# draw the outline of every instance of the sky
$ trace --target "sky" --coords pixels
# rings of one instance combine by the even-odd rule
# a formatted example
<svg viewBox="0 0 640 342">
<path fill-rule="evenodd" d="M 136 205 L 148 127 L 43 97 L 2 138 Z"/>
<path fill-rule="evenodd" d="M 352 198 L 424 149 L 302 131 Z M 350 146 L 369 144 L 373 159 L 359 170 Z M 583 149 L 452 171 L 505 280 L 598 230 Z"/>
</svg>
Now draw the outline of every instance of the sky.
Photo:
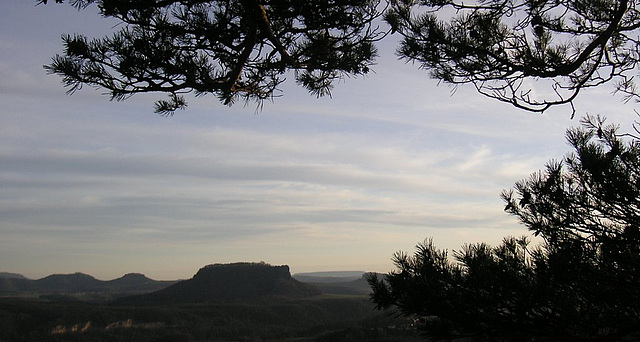
<svg viewBox="0 0 640 342">
<path fill-rule="evenodd" d="M 335 86 L 331 98 L 316 98 L 289 81 L 282 86 L 282 96 L 256 110 L 256 105 L 224 107 L 214 96 L 188 97 L 189 107 L 170 118 L 153 114 L 153 103 L 166 95 L 149 93 L 114 103 L 100 91 L 87 86 L 69 97 L 58 76 L 46 74 L 42 66 L 62 51 L 61 34 L 75 32 L 98 38 L 109 32 L 116 23 L 99 17 L 93 7 L 79 12 L 66 5 L 35 6 L 35 0 L 5 0 L 0 3 L 0 272 L 20 273 L 34 280 L 52 274 L 82 272 L 107 281 L 135 271 L 157 280 L 190 278 L 202 266 L 214 263 L 263 261 L 275 265 L 289 265 L 292 273 L 350 270 L 386 272 L 394 269 L 391 259 L 396 251 L 413 252 L 416 244 L 430 237 L 439 248 L 454 251 L 466 243 L 485 242 L 497 245 L 505 235 L 530 235 L 524 227 L 504 212 L 500 192 L 570 151 L 563 135 L 567 128 L 577 126 L 583 114 L 602 114 L 625 129 L 636 118 L 634 103 L 624 104 L 608 85 L 583 93 L 576 103 L 577 115 L 572 119 L 569 107 L 554 108 L 542 115 L 529 113 L 481 96 L 470 85 L 454 89 L 429 78 L 427 71 L 397 59 L 391 38 L 379 45 L 380 56 L 368 77 L 346 79 Z"/>
</svg>

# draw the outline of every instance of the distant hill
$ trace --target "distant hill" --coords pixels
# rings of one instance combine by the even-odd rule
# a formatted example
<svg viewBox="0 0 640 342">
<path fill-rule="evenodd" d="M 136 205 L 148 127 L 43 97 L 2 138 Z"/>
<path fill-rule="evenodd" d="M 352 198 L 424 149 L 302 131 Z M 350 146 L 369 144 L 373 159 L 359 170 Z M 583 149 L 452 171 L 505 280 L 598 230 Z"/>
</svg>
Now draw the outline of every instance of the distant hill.
<svg viewBox="0 0 640 342">
<path fill-rule="evenodd" d="M 70 298 L 105 301 L 125 297 L 124 301 L 135 303 L 170 301 L 175 303 L 184 302 L 217 302 L 265 297 L 277 297 L 302 298 L 320 294 L 365 295 L 370 294 L 370 288 L 363 276 L 365 272 L 359 271 L 318 272 L 296 274 L 292 277 L 288 266 L 273 266 L 263 263 L 210 264 L 200 269 L 192 279 L 181 281 L 156 281 L 138 273 L 127 274 L 119 278 L 107 281 L 102 281 L 84 273 L 62 274 L 54 274 L 34 281 L 16 273 L 0 273 L 0 296 L 21 296 L 39 297 L 56 300 Z"/>
<path fill-rule="evenodd" d="M 76 273 L 72 274 L 55 274 L 34 281 L 34 286 L 37 290 L 42 292 L 61 293 L 95 292 L 100 291 L 103 282 L 89 275 L 81 273 Z"/>
<path fill-rule="evenodd" d="M 232 264 L 214 264 L 203 267 L 191 279 L 179 282 L 164 289 L 151 293 L 123 298 L 117 302 L 136 303 L 158 303 L 220 302 L 235 300 L 257 299 L 264 297 L 304 298 L 322 293 L 317 287 L 297 281 L 291 277 L 288 265 L 274 266 L 263 263 L 234 263 Z"/>
<path fill-rule="evenodd" d="M 31 290 L 32 286 L 32 280 L 29 279 L 20 274 L 3 272 L 0 272 L 0 295 L 5 294 L 14 294 L 26 292 Z"/>
<path fill-rule="evenodd" d="M 357 280 L 361 278 L 365 272 L 361 271 L 326 271 L 324 272 L 320 272 L 298 273 L 293 275 L 293 278 L 299 281 L 311 283 L 339 283 L 352 281 Z"/>
<path fill-rule="evenodd" d="M 29 279 L 23 278 L 0 278 L 0 295 L 19 295 L 27 292 L 31 292 L 33 289 L 33 281 Z"/>
<path fill-rule="evenodd" d="M 149 278 L 142 274 L 136 273 L 131 273 L 123 276 L 123 277 L 108 281 L 104 284 L 109 290 L 113 292 L 128 293 L 132 294 L 137 293 L 147 293 L 156 291 L 165 288 L 178 282 L 179 281 L 157 281 Z"/>
<path fill-rule="evenodd" d="M 22 276 L 4 277 L 0 277 L 0 296 L 41 296 L 56 295 L 75 296 L 80 295 L 98 298 L 107 299 L 113 297 L 152 292 L 170 286 L 178 281 L 156 281 L 148 278 L 141 274 L 127 274 L 120 278 L 108 281 L 101 281 L 89 275 L 81 273 L 74 273 L 72 274 L 56 274 L 35 280 L 28 279 Z"/>
<path fill-rule="evenodd" d="M 329 294 L 352 295 L 367 295 L 371 293 L 371 289 L 365 277 L 367 273 L 358 271 L 350 271 L 346 272 L 320 272 L 296 274 L 294 278 L 298 280 L 315 286 L 320 289 L 323 293 Z"/>
<path fill-rule="evenodd" d="M 372 291 L 370 286 L 364 276 L 360 278 L 352 281 L 345 282 L 323 283 L 310 283 L 316 286 L 324 293 L 329 294 L 352 295 L 369 295 Z"/>
<path fill-rule="evenodd" d="M 4 272 L 0 272 L 0 279 L 27 279 L 27 278 L 20 274 Z"/>
</svg>

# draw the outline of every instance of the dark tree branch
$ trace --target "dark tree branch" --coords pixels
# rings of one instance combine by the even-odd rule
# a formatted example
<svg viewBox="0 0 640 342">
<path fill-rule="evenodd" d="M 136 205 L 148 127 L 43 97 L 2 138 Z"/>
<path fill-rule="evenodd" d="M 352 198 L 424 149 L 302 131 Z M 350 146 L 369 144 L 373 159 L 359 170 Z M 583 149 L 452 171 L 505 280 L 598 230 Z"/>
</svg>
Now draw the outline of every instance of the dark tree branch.
<svg viewBox="0 0 640 342">
<path fill-rule="evenodd" d="M 67 50 L 64 55 L 56 56 L 51 64 L 45 67 L 48 72 L 61 75 L 65 84 L 73 91 L 85 84 L 109 90 L 113 99 L 120 100 L 137 93 L 152 92 L 168 93 L 171 99 L 156 106 L 163 109 L 182 108 L 187 103 L 175 94 L 193 91 L 197 94 L 213 93 L 225 104 L 232 104 L 237 98 L 259 102 L 273 97 L 288 70 L 294 70 L 298 83 L 317 95 L 328 94 L 334 81 L 345 76 L 366 74 L 377 56 L 374 44 L 382 35 L 372 23 L 381 15 L 378 9 L 378 0 L 353 0 L 334 2 L 319 0 L 296 2 L 273 0 L 160 0 L 140 1 L 118 0 L 68 0 L 71 5 L 80 9 L 95 3 L 102 15 L 121 20 L 124 28 L 112 36 L 90 42 L 81 36 L 65 39 Z"/>
<path fill-rule="evenodd" d="M 640 25 L 640 15 L 633 0 L 603 1 L 485 1 L 474 2 L 438 1 L 413 1 L 395 0 L 384 18 L 403 38 L 398 54 L 403 58 L 421 63 L 422 67 L 431 71 L 433 77 L 452 84 L 473 84 L 480 93 L 529 111 L 543 112 L 554 106 L 573 103 L 583 89 L 595 87 L 617 79 L 623 80 L 615 86 L 630 98 L 635 98 L 635 86 L 628 74 L 635 68 L 640 57 L 635 31 Z M 539 81 L 534 93 L 525 80 Z M 454 14 L 447 16 L 443 9 L 453 10 Z"/>
</svg>

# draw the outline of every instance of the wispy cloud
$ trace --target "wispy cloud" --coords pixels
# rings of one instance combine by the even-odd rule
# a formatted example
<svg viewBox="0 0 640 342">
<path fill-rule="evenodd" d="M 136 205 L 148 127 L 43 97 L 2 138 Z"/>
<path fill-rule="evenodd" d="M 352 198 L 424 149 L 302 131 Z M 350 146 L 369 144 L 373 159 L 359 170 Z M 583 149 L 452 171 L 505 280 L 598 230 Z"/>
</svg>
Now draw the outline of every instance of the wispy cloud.
<svg viewBox="0 0 640 342">
<path fill-rule="evenodd" d="M 497 242 L 503 235 L 524 233 L 523 228 L 503 212 L 499 192 L 538 169 L 550 158 L 560 158 L 568 149 L 562 136 L 567 126 L 578 124 L 565 111 L 542 116 L 523 113 L 479 96 L 471 88 L 460 88 L 452 97 L 447 86 L 438 86 L 414 66 L 396 61 L 391 50 L 384 52 L 385 59 L 367 79 L 350 79 L 336 86 L 333 98 L 315 99 L 290 82 L 284 85 L 284 96 L 257 112 L 250 106 L 223 107 L 213 97 L 191 98 L 188 110 L 168 119 L 152 114 L 152 102 L 163 95 L 138 96 L 122 103 L 110 102 L 101 92 L 87 88 L 68 98 L 56 76 L 46 76 L 41 66 L 60 50 L 59 35 L 64 32 L 109 30 L 109 23 L 92 26 L 96 19 L 62 5 L 43 8 L 11 1 L 0 6 L 0 170 L 0 270 L 36 274 L 83 271 L 105 278 L 136 270 L 158 278 L 188 277 L 204 263 L 248 260 L 290 264 L 295 271 L 356 268 L 383 271 L 391 267 L 389 259 L 394 250 L 407 249 L 430 235 L 444 248 L 457 248 L 465 242 Z M 621 111 L 615 101 L 610 110 Z"/>
</svg>

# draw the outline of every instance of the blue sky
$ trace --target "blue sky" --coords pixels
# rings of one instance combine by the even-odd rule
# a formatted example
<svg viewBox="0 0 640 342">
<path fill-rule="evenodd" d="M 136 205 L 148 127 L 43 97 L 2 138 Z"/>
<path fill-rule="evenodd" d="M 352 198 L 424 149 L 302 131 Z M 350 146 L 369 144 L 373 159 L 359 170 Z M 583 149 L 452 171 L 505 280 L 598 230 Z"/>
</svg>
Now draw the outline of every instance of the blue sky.
<svg viewBox="0 0 640 342">
<path fill-rule="evenodd" d="M 112 279 L 130 272 L 141 272 L 154 279 L 188 278 L 207 263 L 255 261 L 289 265 L 293 273 L 332 270 L 388 271 L 394 268 L 389 258 L 398 250 L 412 252 L 415 244 L 431 236 L 439 248 L 458 249 L 465 243 L 485 241 L 496 245 L 503 236 L 528 234 L 524 228 L 503 212 L 499 192 L 569 151 L 563 136 L 567 127 L 579 125 L 578 118 L 586 113 L 603 114 L 626 127 L 635 119 L 635 104 L 623 104 L 608 85 L 582 94 L 573 121 L 568 107 L 557 108 L 543 115 L 527 113 L 476 94 L 471 86 L 453 89 L 429 78 L 426 71 L 397 60 L 391 40 L 382 44 L 374 74 L 336 84 L 332 98 L 316 99 L 290 82 L 284 83 L 282 96 L 256 113 L 255 105 L 225 107 L 212 96 L 189 99 L 189 108 L 167 119 L 153 114 L 153 103 L 164 94 L 139 95 L 123 102 L 112 102 L 98 90 L 88 87 L 68 97 L 58 76 L 47 75 L 41 66 L 62 50 L 60 34 L 77 32 L 98 38 L 115 24 L 99 17 L 92 8 L 80 13 L 65 5 L 34 6 L 35 1 L 9 0 L 0 2 L 0 271 L 15 272 L 35 279 L 53 273 L 85 272 L 102 279 Z"/>
</svg>

